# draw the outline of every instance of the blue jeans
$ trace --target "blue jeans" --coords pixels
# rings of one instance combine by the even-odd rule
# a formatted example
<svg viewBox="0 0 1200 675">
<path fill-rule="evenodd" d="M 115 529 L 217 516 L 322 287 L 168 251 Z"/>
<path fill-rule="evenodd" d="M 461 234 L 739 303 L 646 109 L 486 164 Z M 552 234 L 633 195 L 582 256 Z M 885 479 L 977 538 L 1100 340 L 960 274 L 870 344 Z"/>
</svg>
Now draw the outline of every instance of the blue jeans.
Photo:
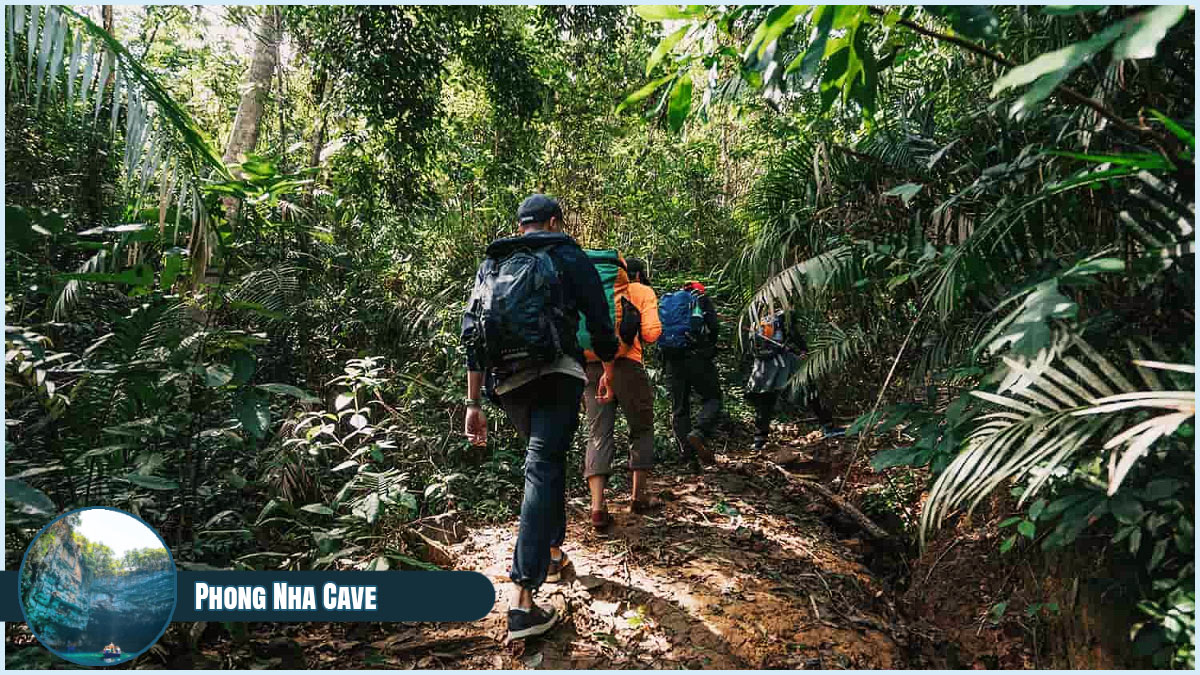
<svg viewBox="0 0 1200 675">
<path fill-rule="evenodd" d="M 550 548 L 562 546 L 566 531 L 565 482 L 566 456 L 578 427 L 581 398 L 585 384 L 583 380 L 564 374 L 549 374 L 500 396 L 502 408 L 521 436 L 527 440 L 524 496 L 520 514 L 519 529 L 510 575 L 514 583 L 532 591 L 538 589 L 545 580 L 550 560 Z"/>
</svg>

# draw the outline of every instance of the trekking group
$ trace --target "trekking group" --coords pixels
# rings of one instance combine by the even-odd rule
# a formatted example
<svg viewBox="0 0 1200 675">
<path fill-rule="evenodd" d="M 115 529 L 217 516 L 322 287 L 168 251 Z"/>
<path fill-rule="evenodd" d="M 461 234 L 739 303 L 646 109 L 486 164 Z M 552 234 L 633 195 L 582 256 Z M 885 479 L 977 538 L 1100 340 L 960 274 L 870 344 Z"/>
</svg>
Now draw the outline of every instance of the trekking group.
<svg viewBox="0 0 1200 675">
<path fill-rule="evenodd" d="M 566 458 L 579 424 L 580 399 L 587 415 L 587 445 L 583 470 L 591 496 L 591 525 L 602 533 L 612 524 L 605 493 L 616 450 L 614 431 L 618 407 L 627 422 L 630 446 L 631 512 L 640 515 L 661 505 L 647 485 L 654 462 L 654 391 L 644 364 L 644 345 L 657 343 L 671 401 L 672 431 L 682 459 L 696 473 L 716 460 L 711 446 L 723 403 L 715 360 L 719 329 L 718 316 L 703 284 L 693 281 L 657 300 L 645 261 L 623 257 L 615 250 L 584 250 L 563 230 L 563 211 L 555 199 L 536 193 L 521 204 L 516 215 L 520 234 L 490 243 L 462 318 L 462 337 L 468 367 L 465 431 L 471 444 L 486 445 L 488 424 L 482 405 L 484 397 L 500 407 L 526 443 L 525 487 L 510 575 L 518 590 L 508 613 L 508 640 L 544 634 L 558 622 L 557 613 L 536 606 L 532 595 L 543 583 L 559 581 L 572 563 L 562 549 L 566 531 Z M 774 410 L 804 351 L 803 339 L 792 339 L 783 312 L 774 312 L 751 332 L 753 365 L 745 396 L 755 409 L 755 448 L 765 447 Z M 840 434 L 828 412 L 810 395 L 809 404 L 827 434 Z M 702 400 L 697 416 L 691 417 L 692 393 Z"/>
</svg>

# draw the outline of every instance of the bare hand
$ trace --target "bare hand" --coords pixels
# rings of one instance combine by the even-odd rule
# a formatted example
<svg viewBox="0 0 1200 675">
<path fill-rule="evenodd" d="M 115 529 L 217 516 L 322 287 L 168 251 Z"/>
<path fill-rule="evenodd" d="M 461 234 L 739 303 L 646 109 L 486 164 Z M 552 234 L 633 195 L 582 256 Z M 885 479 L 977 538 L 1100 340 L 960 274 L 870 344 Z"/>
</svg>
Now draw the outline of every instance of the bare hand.
<svg viewBox="0 0 1200 675">
<path fill-rule="evenodd" d="M 482 408 L 473 406 L 467 408 L 465 418 L 465 433 L 470 443 L 475 446 L 484 446 L 487 442 L 487 418 Z"/>
<path fill-rule="evenodd" d="M 598 383 L 596 397 L 597 402 L 603 405 L 607 404 L 613 401 L 615 397 L 611 386 L 612 368 L 611 363 L 604 363 L 604 371 Z"/>
</svg>

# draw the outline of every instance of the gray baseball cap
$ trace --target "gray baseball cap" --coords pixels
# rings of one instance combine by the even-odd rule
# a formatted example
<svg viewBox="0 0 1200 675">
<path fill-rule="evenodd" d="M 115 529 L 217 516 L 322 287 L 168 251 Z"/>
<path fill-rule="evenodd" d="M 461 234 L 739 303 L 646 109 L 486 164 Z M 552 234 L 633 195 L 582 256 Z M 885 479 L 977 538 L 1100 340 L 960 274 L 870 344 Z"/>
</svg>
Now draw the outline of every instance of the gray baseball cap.
<svg viewBox="0 0 1200 675">
<path fill-rule="evenodd" d="M 533 194 L 524 200 L 518 208 L 517 215 L 518 222 L 522 225 L 549 221 L 553 217 L 563 218 L 563 212 L 557 200 L 544 194 Z"/>
</svg>

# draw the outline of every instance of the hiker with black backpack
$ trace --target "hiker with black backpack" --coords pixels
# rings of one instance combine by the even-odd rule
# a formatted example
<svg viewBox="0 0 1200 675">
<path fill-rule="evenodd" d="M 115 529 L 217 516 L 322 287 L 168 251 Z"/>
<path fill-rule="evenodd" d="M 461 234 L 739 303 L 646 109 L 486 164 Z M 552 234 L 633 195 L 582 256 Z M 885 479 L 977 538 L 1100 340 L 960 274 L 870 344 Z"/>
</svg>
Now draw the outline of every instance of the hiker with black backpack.
<svg viewBox="0 0 1200 675">
<path fill-rule="evenodd" d="M 561 232 L 564 214 L 556 200 L 537 193 L 524 200 L 517 212 L 520 234 L 490 243 L 462 320 L 462 341 L 466 349 L 468 370 L 465 432 L 472 445 L 487 443 L 487 418 L 481 406 L 485 383 L 489 400 L 497 401 L 527 443 L 524 494 L 510 576 L 518 589 L 508 616 L 508 641 L 543 634 L 559 620 L 556 611 L 538 608 L 532 594 L 546 581 L 557 582 L 571 563 L 561 548 L 566 534 L 565 459 L 578 426 L 580 402 L 586 379 L 582 353 L 576 337 L 579 315 L 586 317 L 591 347 L 603 364 L 597 394 L 599 401 L 611 401 L 611 363 L 619 347 L 604 291 L 596 269 L 573 238 Z"/>
<path fill-rule="evenodd" d="M 703 284 L 697 281 L 688 281 L 681 290 L 663 296 L 658 304 L 662 333 L 658 343 L 672 404 L 672 420 L 673 432 L 683 459 L 695 473 L 701 471 L 700 461 L 710 465 L 716 459 L 709 445 L 714 435 L 722 403 L 719 377 L 714 360 L 716 352 L 719 324 L 717 314 Z M 701 396 L 701 406 L 693 426 L 690 411 L 692 392 Z"/>
<path fill-rule="evenodd" d="M 605 492 L 615 453 L 615 435 L 616 407 L 620 407 L 627 423 L 630 443 L 629 469 L 632 476 L 630 511 L 640 515 L 662 504 L 649 494 L 648 481 L 654 462 L 654 391 L 643 363 L 643 344 L 656 342 L 661 332 L 656 295 L 650 287 L 635 280 L 633 258 L 627 263 L 616 250 L 590 250 L 586 251 L 595 265 L 609 297 L 620 343 L 612 368 L 611 386 L 615 401 L 603 402 L 597 398 L 597 388 L 602 372 L 600 360 L 592 350 L 583 328 L 590 326 L 586 320 L 581 322 L 580 343 L 585 346 L 588 380 L 584 395 L 589 434 L 584 466 L 584 475 L 591 493 L 591 523 L 597 533 L 604 533 L 613 521 L 607 507 Z"/>
<path fill-rule="evenodd" d="M 800 332 L 787 329 L 784 311 L 771 311 L 764 319 L 753 323 L 750 332 L 750 351 L 754 360 L 744 395 L 755 411 L 755 423 L 756 431 L 753 443 L 754 450 L 764 450 L 770 434 L 770 426 L 778 400 L 788 388 L 791 378 L 800 366 L 801 359 L 807 352 L 806 341 Z M 845 430 L 835 425 L 832 415 L 822 404 L 814 388 L 806 387 L 801 393 L 805 400 L 807 409 L 815 415 L 825 437 L 841 436 Z"/>
</svg>

